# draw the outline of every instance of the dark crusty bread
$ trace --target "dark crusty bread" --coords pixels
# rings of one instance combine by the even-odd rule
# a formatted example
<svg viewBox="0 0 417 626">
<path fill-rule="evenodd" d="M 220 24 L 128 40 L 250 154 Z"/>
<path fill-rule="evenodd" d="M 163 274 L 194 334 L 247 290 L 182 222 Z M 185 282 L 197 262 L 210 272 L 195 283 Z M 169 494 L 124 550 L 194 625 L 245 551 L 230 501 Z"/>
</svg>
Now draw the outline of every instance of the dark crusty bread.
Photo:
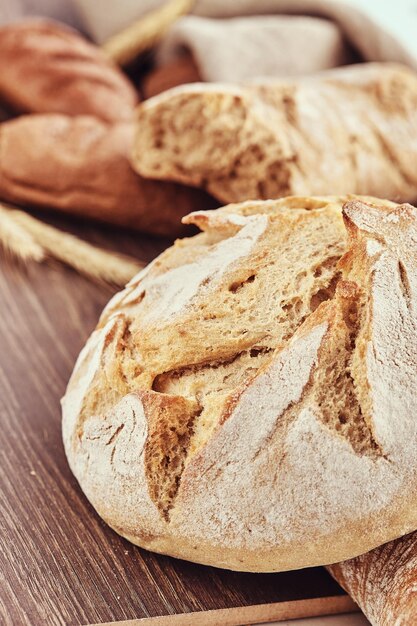
<svg viewBox="0 0 417 626">
<path fill-rule="evenodd" d="M 417 197 L 417 75 L 411 70 L 401 66 L 375 63 L 347 67 L 304 78 L 273 81 L 237 86 L 214 84 L 201 84 L 178 87 L 145 102 L 138 109 L 135 149 L 132 158 L 135 169 L 144 176 L 204 187 L 222 202 L 235 202 L 251 199 L 267 199 L 293 194 L 353 193 L 368 194 L 400 201 L 414 201 Z"/>
<path fill-rule="evenodd" d="M 209 212 L 197 212 L 186 218 L 205 232 L 169 248 L 107 305 L 97 328 L 78 359 L 63 402 L 63 434 L 68 460 L 86 495 L 103 518 L 121 534 L 142 547 L 195 561 L 240 570 L 273 571 L 335 562 L 358 555 L 417 527 L 417 513 L 413 500 L 417 484 L 417 426 L 415 416 L 417 265 L 417 209 L 381 201 L 349 201 L 341 212 L 343 198 L 292 198 L 275 201 L 247 203 Z"/>
<path fill-rule="evenodd" d="M 111 126 L 91 116 L 70 117 L 58 114 L 23 116 L 0 125 L 0 199 L 22 205 L 45 207 L 161 235 L 175 236 L 183 232 L 180 220 L 183 215 L 203 204 L 207 208 L 215 207 L 215 201 L 202 191 L 171 183 L 162 183 L 144 179 L 135 173 L 131 167 L 128 158 L 133 138 L 132 122 L 119 123 Z"/>
<path fill-rule="evenodd" d="M 19 22 L 0 27 L 0 100 L 6 101 L 11 108 L 19 112 L 62 113 L 69 115 L 94 115 L 105 121 L 113 122 L 131 119 L 138 97 L 135 88 L 117 66 L 96 46 L 89 42 L 75 31 L 57 22 L 44 19 L 26 19 Z"/>
<path fill-rule="evenodd" d="M 417 532 L 415 532 L 381 546 L 370 552 L 356 558 L 334 565 L 329 566 L 328 570 L 357 603 L 368 618 L 373 626 L 414 626 L 417 622 Z"/>
<path fill-rule="evenodd" d="M 181 57 L 163 65 L 156 67 L 145 76 L 142 82 L 142 92 L 145 99 L 150 98 L 162 92 L 177 86 L 201 81 L 201 77 L 197 66 L 193 58 L 190 54 L 183 54 Z"/>
</svg>

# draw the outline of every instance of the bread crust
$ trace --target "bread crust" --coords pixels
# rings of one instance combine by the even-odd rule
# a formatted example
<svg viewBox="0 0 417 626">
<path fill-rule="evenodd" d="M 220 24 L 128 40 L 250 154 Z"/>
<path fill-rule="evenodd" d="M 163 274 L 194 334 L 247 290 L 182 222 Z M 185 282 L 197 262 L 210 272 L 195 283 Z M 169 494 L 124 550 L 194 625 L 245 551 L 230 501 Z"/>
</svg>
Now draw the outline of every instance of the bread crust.
<svg viewBox="0 0 417 626">
<path fill-rule="evenodd" d="M 119 533 L 146 549 L 211 565 L 244 571 L 275 571 L 332 563 L 362 553 L 417 527 L 417 514 L 413 502 L 417 479 L 414 381 L 416 373 L 416 264 L 417 210 L 410 206 L 351 198 L 344 206 L 343 217 L 350 239 L 346 245 L 341 208 L 346 198 L 286 198 L 280 201 L 247 203 L 189 217 L 205 231 L 192 239 L 180 241 L 157 259 L 106 306 L 99 325 L 78 360 L 63 401 L 63 427 L 65 448 L 72 470 L 99 514 Z"/>
<path fill-rule="evenodd" d="M 37 206 L 132 228 L 159 235 L 174 236 L 185 233 L 180 221 L 183 215 L 202 205 L 209 209 L 216 205 L 215 201 L 203 192 L 174 183 L 158 183 L 142 178 L 132 170 L 128 158 L 133 138 L 133 127 L 131 122 L 123 122 L 110 126 L 93 116 L 81 116 L 73 117 L 57 114 L 23 116 L 0 125 L 0 199 L 20 205 Z"/>
<path fill-rule="evenodd" d="M 415 532 L 383 545 L 370 552 L 348 561 L 329 566 L 328 570 L 345 590 L 351 595 L 374 626 L 408 626 L 417 623 L 417 592 L 416 583 L 417 561 L 417 533 Z"/>
<path fill-rule="evenodd" d="M 417 78 L 412 70 L 395 64 L 369 63 L 333 70 L 304 78 L 266 81 L 238 86 L 215 84 L 197 84 L 175 88 L 145 102 L 138 107 L 135 145 L 132 156 L 133 166 L 141 175 L 162 180 L 173 180 L 205 188 L 222 202 L 237 202 L 249 199 L 275 198 L 293 194 L 359 193 L 401 201 L 414 201 L 417 197 Z"/>
<path fill-rule="evenodd" d="M 12 110 L 22 113 L 61 113 L 73 116 L 80 115 L 93 115 L 104 121 L 111 123 L 132 120 L 134 109 L 138 101 L 138 95 L 133 85 L 115 64 L 103 54 L 101 50 L 70 28 L 51 20 L 34 18 L 0 27 L 0 98 L 8 103 Z"/>
</svg>

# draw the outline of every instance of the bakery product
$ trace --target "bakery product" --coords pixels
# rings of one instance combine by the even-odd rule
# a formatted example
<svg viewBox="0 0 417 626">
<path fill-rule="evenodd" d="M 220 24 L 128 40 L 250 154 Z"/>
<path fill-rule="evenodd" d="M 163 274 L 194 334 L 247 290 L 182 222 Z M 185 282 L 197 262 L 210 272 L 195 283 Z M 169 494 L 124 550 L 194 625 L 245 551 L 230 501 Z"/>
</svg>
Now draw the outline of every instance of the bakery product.
<svg viewBox="0 0 417 626">
<path fill-rule="evenodd" d="M 135 169 L 145 177 L 177 181 L 205 188 L 222 202 L 236 202 L 245 200 L 274 198 L 292 194 L 355 193 L 368 194 L 400 201 L 414 201 L 417 197 L 417 75 L 411 70 L 398 65 L 371 63 L 333 70 L 301 79 L 290 79 L 235 86 L 214 84 L 203 84 L 178 87 L 141 104 L 138 110 L 135 146 L 132 159 Z"/>
<path fill-rule="evenodd" d="M 50 113 L 55 112 L 71 115 L 94 115 L 107 122 L 113 122 L 132 119 L 134 108 L 138 101 L 138 95 L 133 85 L 115 64 L 96 46 L 68 27 L 52 20 L 32 18 L 0 27 L 0 100 L 5 101 L 11 109 L 20 112 Z"/>
<path fill-rule="evenodd" d="M 354 556 L 417 527 L 417 514 L 413 499 L 417 482 L 415 401 L 416 349 L 416 265 L 417 209 L 378 200 L 378 206 L 357 200 L 345 203 L 344 220 L 350 237 L 347 250 L 341 210 L 343 198 L 294 198 L 229 206 L 217 211 L 194 213 L 185 220 L 196 224 L 205 232 L 169 248 L 107 305 L 97 328 L 80 355 L 63 400 L 63 436 L 69 463 L 84 492 L 102 517 L 123 536 L 148 549 L 212 565 L 249 571 L 275 571 L 334 562 Z"/>
<path fill-rule="evenodd" d="M 202 191 L 173 183 L 162 183 L 143 179 L 134 172 L 128 160 L 133 138 L 132 124 L 128 122 L 109 125 L 91 116 L 71 117 L 57 114 L 23 116 L 0 125 L 0 199 L 22 205 L 42 207 L 129 227 L 159 235 L 175 236 L 184 232 L 180 219 L 184 214 L 202 205 L 211 208 L 216 205 L 215 201 Z"/>
<path fill-rule="evenodd" d="M 357 603 L 368 618 L 373 626 L 412 626 L 417 623 L 417 531 L 406 536 L 381 546 L 370 552 L 348 561 L 329 566 L 328 570 Z"/>
<path fill-rule="evenodd" d="M 199 82 L 202 80 L 197 66 L 191 54 L 187 53 L 183 53 L 181 57 L 165 64 L 154 68 L 147 74 L 144 77 L 141 84 L 141 91 L 145 99 L 150 98 L 176 86 L 190 83 Z"/>
<path fill-rule="evenodd" d="M 351 238 L 348 251 L 336 267 L 345 245 L 338 200 L 292 198 L 277 202 L 249 203 L 209 213 L 198 213 L 188 219 L 202 226 L 206 232 L 167 251 L 108 305 L 97 329 L 80 356 L 63 402 L 63 433 L 68 460 L 85 493 L 101 515 L 120 533 L 143 547 L 200 562 L 242 570 L 269 571 L 333 562 L 362 552 L 415 528 L 416 438 L 414 383 L 416 374 L 415 283 L 416 210 L 409 206 L 372 206 L 356 200 L 345 205 L 344 216 Z"/>
</svg>

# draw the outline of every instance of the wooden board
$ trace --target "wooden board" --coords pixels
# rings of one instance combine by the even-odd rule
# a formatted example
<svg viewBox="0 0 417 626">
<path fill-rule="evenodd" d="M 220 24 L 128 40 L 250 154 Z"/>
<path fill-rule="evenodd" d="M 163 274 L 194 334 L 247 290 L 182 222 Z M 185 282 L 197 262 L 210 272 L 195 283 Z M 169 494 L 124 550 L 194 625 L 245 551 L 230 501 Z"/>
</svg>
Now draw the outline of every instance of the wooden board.
<svg viewBox="0 0 417 626">
<path fill-rule="evenodd" d="M 67 465 L 61 440 L 59 400 L 63 393 L 77 354 L 96 323 L 99 313 L 112 293 L 109 289 L 92 284 L 86 279 L 60 266 L 31 266 L 26 269 L 1 260 L 0 273 L 0 623 L 12 626 L 75 625 L 167 616 L 156 621 L 145 619 L 137 624 L 218 624 L 229 625 L 347 611 L 355 606 L 322 568 L 279 574 L 251 574 L 223 571 L 152 554 L 131 545 L 108 528 L 98 517 L 81 492 Z M 78 232 L 90 240 L 149 259 L 165 247 L 167 243 L 117 231 L 79 225 Z M 174 616 L 194 611 L 215 611 L 191 616 Z"/>
</svg>

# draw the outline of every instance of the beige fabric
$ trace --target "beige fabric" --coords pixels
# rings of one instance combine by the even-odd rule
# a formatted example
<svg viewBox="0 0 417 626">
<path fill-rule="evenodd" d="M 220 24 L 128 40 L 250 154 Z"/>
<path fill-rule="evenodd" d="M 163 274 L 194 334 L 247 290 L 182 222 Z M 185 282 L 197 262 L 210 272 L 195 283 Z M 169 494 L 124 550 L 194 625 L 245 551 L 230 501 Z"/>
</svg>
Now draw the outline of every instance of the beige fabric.
<svg viewBox="0 0 417 626">
<path fill-rule="evenodd" d="M 25 17 L 34 15 L 47 17 L 56 19 L 77 28 L 82 28 L 81 21 L 75 5 L 72 1 L 64 0 L 2 0 L 0 3 L 0 24 L 7 24 L 21 19 Z"/>
<path fill-rule="evenodd" d="M 315 0 L 197 0 L 194 11 L 196 15 L 213 18 L 258 15 L 285 14 L 319 16 L 333 21 L 352 45 L 358 50 L 365 60 L 378 61 L 396 61 L 405 63 L 417 68 L 417 4 L 416 0 Z M 140 3 L 129 0 L 120 0 L 116 3 L 112 0 L 75 0 L 81 10 L 85 26 L 96 41 L 101 42 L 148 11 L 161 5 L 163 0 L 145 0 Z M 208 45 L 204 63 L 203 76 L 210 75 L 210 61 L 208 57 L 213 53 L 222 54 Z M 222 44 L 224 58 L 230 56 L 235 40 L 226 38 Z M 299 57 L 307 57 L 312 54 L 308 39 L 299 46 Z M 198 40 L 202 31 L 198 29 L 192 37 L 193 48 L 199 46 Z M 246 43 L 245 59 L 250 51 L 252 40 Z M 278 57 L 282 56 L 282 49 L 278 45 L 274 53 Z M 187 30 L 187 38 L 182 34 L 186 46 L 190 45 L 190 38 Z M 236 65 L 240 62 L 242 51 L 235 57 Z M 263 67 L 260 67 L 258 73 L 263 73 Z M 217 23 L 218 27 L 222 29 L 222 23 Z M 221 79 L 212 76 L 210 80 Z"/>
<path fill-rule="evenodd" d="M 232 17 L 238 15 L 274 14 L 279 13 L 313 15 L 325 17 L 337 23 L 350 41 L 359 50 L 366 60 L 379 61 L 398 61 L 417 67 L 417 41 L 415 34 L 417 27 L 417 5 L 416 0 L 346 0 L 198 0 L 196 10 L 197 14 L 213 17 Z"/>
<path fill-rule="evenodd" d="M 158 58 L 160 66 L 181 56 L 185 47 L 192 53 L 200 74 L 205 81 L 235 82 L 261 76 L 288 76 L 308 74 L 345 64 L 353 60 L 353 56 L 338 27 L 328 20 L 302 16 L 258 16 L 225 20 L 215 20 L 192 16 L 180 20 L 173 26 L 160 47 Z"/>
</svg>

